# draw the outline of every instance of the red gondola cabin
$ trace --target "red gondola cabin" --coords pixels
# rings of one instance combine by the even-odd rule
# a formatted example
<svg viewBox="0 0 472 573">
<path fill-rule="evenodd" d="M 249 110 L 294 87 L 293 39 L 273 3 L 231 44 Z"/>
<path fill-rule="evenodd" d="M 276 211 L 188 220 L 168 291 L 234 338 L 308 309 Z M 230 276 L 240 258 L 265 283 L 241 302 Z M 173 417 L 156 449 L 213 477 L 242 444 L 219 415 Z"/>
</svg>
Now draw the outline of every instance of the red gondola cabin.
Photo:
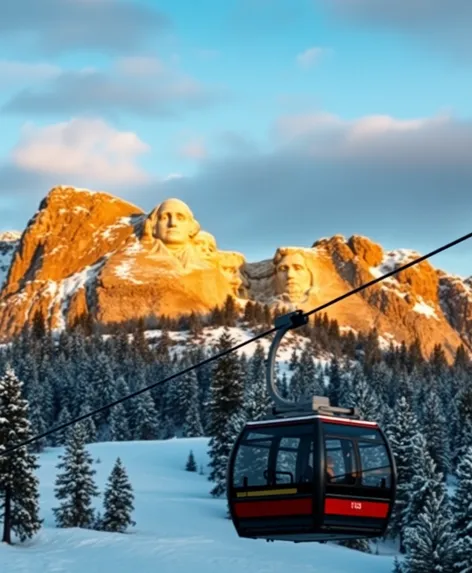
<svg viewBox="0 0 472 573">
<path fill-rule="evenodd" d="M 232 521 L 240 537 L 301 542 L 381 537 L 385 532 L 395 499 L 396 477 L 395 462 L 385 436 L 377 423 L 316 413 L 295 417 L 274 419 L 248 423 L 236 441 L 229 461 L 227 492 Z"/>
</svg>

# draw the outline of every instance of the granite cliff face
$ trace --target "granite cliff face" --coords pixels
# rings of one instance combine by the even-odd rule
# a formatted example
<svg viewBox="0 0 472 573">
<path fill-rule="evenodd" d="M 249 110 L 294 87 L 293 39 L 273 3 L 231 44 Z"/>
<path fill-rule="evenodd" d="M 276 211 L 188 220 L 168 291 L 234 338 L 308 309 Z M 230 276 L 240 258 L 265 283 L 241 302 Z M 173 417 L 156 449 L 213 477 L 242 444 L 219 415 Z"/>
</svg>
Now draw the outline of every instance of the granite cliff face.
<svg viewBox="0 0 472 573">
<path fill-rule="evenodd" d="M 36 309 L 41 309 L 51 328 L 60 330 L 83 314 L 89 314 L 105 324 L 155 315 L 177 316 L 191 312 L 206 313 L 216 305 L 222 305 L 230 293 L 242 307 L 249 300 L 292 308 L 311 309 L 405 263 L 420 255 L 410 250 L 384 251 L 381 246 L 364 237 L 354 236 L 348 239 L 338 235 L 316 241 L 311 248 L 279 247 L 272 259 L 250 264 L 241 253 L 218 250 L 216 239 L 201 227 L 189 207 L 177 199 L 166 200 L 148 213 L 133 205 L 108 194 L 72 188 L 58 187 L 50 191 L 16 245 L 7 279 L 0 294 L 0 330 L 4 339 L 18 332 L 26 321 L 31 321 Z M 450 358 L 461 342 L 472 348 L 472 282 L 449 275 L 424 262 L 329 308 L 328 314 L 342 325 L 358 331 L 376 327 L 385 341 L 412 342 L 418 335 L 425 355 L 430 353 L 436 343 L 442 343 Z"/>
</svg>

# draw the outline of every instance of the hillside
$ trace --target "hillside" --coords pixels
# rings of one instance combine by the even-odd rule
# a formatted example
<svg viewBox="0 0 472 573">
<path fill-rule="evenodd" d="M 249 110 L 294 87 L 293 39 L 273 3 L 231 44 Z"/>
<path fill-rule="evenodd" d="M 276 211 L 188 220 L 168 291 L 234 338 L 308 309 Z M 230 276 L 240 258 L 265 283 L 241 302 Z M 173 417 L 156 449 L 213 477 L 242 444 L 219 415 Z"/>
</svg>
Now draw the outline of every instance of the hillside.
<svg viewBox="0 0 472 573">
<path fill-rule="evenodd" d="M 340 235 L 317 240 L 309 247 L 278 247 L 271 259 L 249 264 L 242 253 L 218 250 L 216 238 L 202 228 L 189 207 L 177 199 L 166 200 L 148 213 L 129 203 L 106 193 L 72 188 L 58 187 L 51 190 L 26 228 L 11 263 L 7 279 L 0 295 L 0 331 L 5 341 L 17 333 L 40 312 L 51 330 L 60 331 L 81 317 L 105 325 L 124 323 L 141 319 L 151 324 L 158 316 L 177 317 L 194 313 L 204 316 L 232 295 L 241 310 L 250 301 L 274 310 L 299 308 L 309 310 L 412 260 L 420 254 L 407 249 L 388 251 L 365 237 L 357 235 L 347 238 Z M 375 327 L 383 340 L 410 343 L 419 338 L 423 355 L 430 355 L 436 344 L 442 344 L 450 361 L 460 343 L 472 349 L 472 280 L 448 275 L 426 261 L 327 309 L 328 315 L 342 326 L 358 332 L 366 332 Z"/>
<path fill-rule="evenodd" d="M 371 573 L 391 573 L 393 566 L 392 550 L 387 546 L 379 546 L 379 555 L 371 555 L 329 544 L 300 544 L 246 540 L 238 538 L 230 520 L 226 519 L 226 500 L 212 498 L 209 494 L 207 447 L 208 440 L 203 438 L 160 441 L 107 443 L 88 445 L 94 459 L 100 458 L 96 479 L 101 491 L 117 456 L 121 457 L 135 491 L 135 511 L 133 515 L 136 525 L 128 534 L 117 534 L 78 529 L 56 529 L 52 509 L 56 504 L 54 493 L 57 457 L 63 448 L 51 449 L 40 455 L 41 515 L 45 520 L 42 530 L 34 540 L 22 546 L 0 546 L 0 560 L 3 570 L 13 573 L 24 571 L 39 573 L 50 571 L 58 573 L 102 573 L 107 570 L 117 573 L 129 573 L 134 570 L 143 573 L 170 573 L 193 571 L 197 573 L 285 573 L 290 570 L 299 573 L 349 573 L 360 571 Z M 183 471 L 189 450 L 193 450 L 198 465 L 204 465 L 205 476 Z M 100 508 L 102 501 L 98 500 L 95 506 Z"/>
</svg>

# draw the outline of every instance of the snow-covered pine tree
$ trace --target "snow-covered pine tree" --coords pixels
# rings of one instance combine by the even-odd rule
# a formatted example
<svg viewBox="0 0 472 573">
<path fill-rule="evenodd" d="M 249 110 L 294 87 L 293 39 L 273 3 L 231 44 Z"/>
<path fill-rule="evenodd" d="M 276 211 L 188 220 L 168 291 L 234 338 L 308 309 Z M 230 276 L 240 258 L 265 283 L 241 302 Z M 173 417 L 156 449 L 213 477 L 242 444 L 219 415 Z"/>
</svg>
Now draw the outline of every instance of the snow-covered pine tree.
<svg viewBox="0 0 472 573">
<path fill-rule="evenodd" d="M 409 404 L 404 396 L 401 396 L 395 408 L 392 424 L 386 428 L 386 433 L 390 443 L 397 467 L 397 487 L 396 498 L 388 530 L 389 535 L 393 537 L 399 536 L 400 542 L 400 551 L 404 553 L 404 537 L 405 513 L 408 506 L 411 483 L 415 472 L 414 465 L 415 446 L 418 440 L 419 433 L 419 424 L 415 415 L 412 411 Z"/>
<path fill-rule="evenodd" d="M 365 553 L 373 553 L 370 546 L 369 539 L 363 538 L 359 538 L 357 539 L 353 539 L 341 541 L 338 542 L 339 545 L 355 550 Z"/>
<path fill-rule="evenodd" d="M 203 435 L 203 429 L 200 417 L 199 390 L 198 385 L 198 378 L 194 369 L 183 376 L 178 378 L 178 382 L 181 384 L 180 391 L 180 405 L 183 411 L 182 435 L 185 437 L 199 437 Z M 189 357 L 185 362 L 185 367 L 191 366 L 191 361 Z"/>
<path fill-rule="evenodd" d="M 182 435 L 186 437 L 200 437 L 204 435 L 204 432 L 200 417 L 200 408 L 197 399 L 198 397 L 198 393 L 195 393 L 195 399 L 189 405 L 186 413 L 184 423 L 182 429 Z"/>
<path fill-rule="evenodd" d="M 60 446 L 65 445 L 69 436 L 70 432 L 70 426 L 57 431 L 53 435 L 53 446 Z M 63 406 L 60 411 L 58 416 L 57 423 L 58 426 L 69 422 L 72 418 L 67 406 Z"/>
<path fill-rule="evenodd" d="M 211 397 L 209 403 L 209 412 L 210 418 L 209 431 L 211 438 L 209 444 L 210 467 L 213 467 L 208 480 L 215 482 L 215 485 L 211 492 L 214 496 L 221 496 L 226 491 L 226 470 L 228 458 L 237 435 L 244 422 L 243 402 L 244 398 L 244 387 L 241 375 L 239 358 L 236 353 L 229 353 L 218 360 L 214 369 L 211 386 Z M 218 340 L 217 351 L 222 352 L 231 349 L 234 343 L 229 331 L 226 327 Z"/>
<path fill-rule="evenodd" d="M 91 499 L 99 494 L 93 478 L 96 472 L 92 467 L 93 461 L 92 457 L 86 449 L 84 438 L 84 430 L 80 423 L 72 428 L 67 441 L 64 455 L 60 456 L 61 460 L 56 468 L 63 471 L 57 475 L 55 493 L 56 498 L 62 502 L 59 507 L 53 509 L 58 527 L 72 527 L 93 528 L 95 517 Z"/>
<path fill-rule="evenodd" d="M 465 451 L 456 471 L 457 481 L 457 487 L 454 496 L 451 501 L 453 517 L 453 528 L 455 537 L 454 550 L 454 559 L 456 563 L 456 571 L 459 573 L 472 573 L 472 446 L 468 446 L 470 447 Z"/>
<path fill-rule="evenodd" d="M 159 431 L 159 417 L 154 405 L 154 401 L 149 391 L 140 394 L 133 399 L 132 422 L 132 431 L 133 439 L 138 440 L 150 440 L 157 439 Z M 139 390 L 143 387 L 140 380 Z"/>
<path fill-rule="evenodd" d="M 361 371 L 357 371 L 357 376 L 354 378 L 351 389 L 347 396 L 345 404 L 348 407 L 357 407 L 359 410 L 360 416 L 366 419 L 380 422 L 381 416 L 381 405 L 376 393 L 370 386 L 366 378 Z"/>
<path fill-rule="evenodd" d="M 185 469 L 190 472 L 195 472 L 197 471 L 197 467 L 194 455 L 192 450 L 190 450 Z"/>
<path fill-rule="evenodd" d="M 445 480 L 450 468 L 450 461 L 449 442 L 446 423 L 442 410 L 442 405 L 438 395 L 434 392 L 430 392 L 427 397 L 423 405 L 422 418 L 422 430 L 426 440 L 426 446 L 429 452 L 436 464 L 438 470 L 442 475 Z"/>
<path fill-rule="evenodd" d="M 92 443 L 96 441 L 97 435 L 96 425 L 93 417 L 90 416 L 81 421 L 82 428 L 84 435 L 84 439 L 85 443 Z M 82 404 L 79 409 L 79 415 L 81 416 L 86 414 L 90 412 L 91 408 L 86 404 Z M 64 430 L 67 432 L 70 430 L 70 426 Z"/>
<path fill-rule="evenodd" d="M 126 410 L 122 403 L 119 403 L 111 408 L 109 419 L 109 436 L 112 441 L 126 441 L 131 438 L 128 420 L 128 415 Z"/>
<path fill-rule="evenodd" d="M 160 434 L 160 438 L 165 440 L 174 438 L 176 435 L 175 426 L 171 417 L 168 416 L 164 418 Z"/>
<path fill-rule="evenodd" d="M 116 462 L 108 479 L 104 494 L 104 513 L 100 525 L 103 530 L 123 533 L 130 526 L 134 526 L 135 522 L 131 519 L 131 515 L 134 508 L 133 504 L 134 498 L 132 487 L 120 458 L 117 458 Z"/>
<path fill-rule="evenodd" d="M 265 355 L 263 347 L 258 340 L 253 356 L 250 358 L 248 366 L 248 377 L 246 381 L 245 389 L 244 404 L 246 415 L 249 420 L 259 420 L 266 414 L 270 405 L 270 400 L 268 396 L 266 384 Z"/>
<path fill-rule="evenodd" d="M 456 438 L 455 443 L 455 448 L 453 452 L 453 463 L 456 468 L 456 472 L 458 467 L 468 449 L 472 446 L 472 419 L 466 418 Z"/>
<path fill-rule="evenodd" d="M 368 379 L 370 387 L 374 390 L 379 400 L 383 404 L 389 404 L 389 393 L 391 377 L 391 370 L 384 361 L 373 365 Z"/>
<path fill-rule="evenodd" d="M 447 505 L 448 501 L 444 486 L 440 494 L 435 490 L 428 493 L 424 507 L 411 526 L 405 529 L 405 545 L 407 549 L 407 555 L 405 561 L 405 568 L 408 573 L 453 573 L 453 551 L 450 516 Z"/>
<path fill-rule="evenodd" d="M 31 538 L 39 531 L 42 522 L 39 518 L 39 483 L 34 471 L 38 468 L 35 456 L 28 452 L 27 447 L 22 447 L 11 454 L 0 456 L 0 507 L 2 512 L 3 530 L 2 542 L 10 544 L 12 532 L 18 536 L 21 542 Z M 22 398 L 22 383 L 8 363 L 4 375 L 0 377 L 0 452 L 5 451 L 27 440 L 31 437 L 30 423 L 28 419 L 28 402 Z"/>
<path fill-rule="evenodd" d="M 328 372 L 329 384 L 327 393 L 332 406 L 342 406 L 342 404 L 345 400 L 346 394 L 346 382 L 343 376 L 341 366 L 337 358 L 333 357 L 330 362 Z"/>
<path fill-rule="evenodd" d="M 53 417 L 50 415 L 51 411 L 46 401 L 37 377 L 30 380 L 28 397 L 29 409 L 29 418 L 31 425 L 31 432 L 36 435 L 46 432 L 48 428 L 48 421 Z M 47 442 L 47 438 L 45 437 L 32 443 L 29 448 L 31 452 L 38 453 L 42 452 Z"/>
<path fill-rule="evenodd" d="M 241 409 L 233 412 L 229 417 L 222 432 L 216 438 L 212 437 L 210 440 L 210 461 L 208 465 L 213 468 L 208 479 L 216 483 L 210 493 L 216 497 L 223 495 L 226 491 L 227 468 L 231 451 L 239 433 L 244 423 L 244 417 Z M 257 464 L 257 459 L 253 461 Z"/>
<path fill-rule="evenodd" d="M 116 396 L 115 381 L 109 357 L 103 352 L 99 352 L 96 357 L 95 366 L 92 376 L 91 384 L 93 400 L 93 409 L 98 409 L 115 400 Z M 102 441 L 109 440 L 109 425 L 110 409 L 106 409 L 96 415 L 94 420 L 97 431 L 97 438 Z"/>
<path fill-rule="evenodd" d="M 394 567 L 392 571 L 392 573 L 408 573 L 405 569 L 403 562 L 400 562 L 400 561 L 397 556 L 395 556 L 394 561 Z"/>
<path fill-rule="evenodd" d="M 423 435 L 419 434 L 414 444 L 413 461 L 413 474 L 408 493 L 408 503 L 405 509 L 404 516 L 404 525 L 412 524 L 424 509 L 426 505 L 426 501 L 433 491 L 439 497 L 445 492 L 442 473 L 439 471 L 435 462 L 429 453 L 427 441 Z"/>
</svg>

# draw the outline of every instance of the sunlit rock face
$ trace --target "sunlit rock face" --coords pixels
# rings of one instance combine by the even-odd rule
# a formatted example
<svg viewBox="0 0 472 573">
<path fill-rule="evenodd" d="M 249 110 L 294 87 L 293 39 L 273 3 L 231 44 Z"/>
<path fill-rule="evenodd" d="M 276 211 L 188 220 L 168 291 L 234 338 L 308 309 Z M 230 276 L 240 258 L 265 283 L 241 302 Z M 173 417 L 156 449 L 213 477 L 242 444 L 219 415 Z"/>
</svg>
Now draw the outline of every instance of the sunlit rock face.
<svg viewBox="0 0 472 573">
<path fill-rule="evenodd" d="M 175 317 L 193 312 L 206 313 L 217 305 L 221 306 L 230 294 L 241 308 L 250 300 L 276 307 L 310 310 L 415 258 L 419 254 L 404 249 L 387 252 L 367 238 L 357 235 L 347 238 L 339 235 L 318 240 L 309 248 L 294 246 L 278 247 L 270 259 L 249 264 L 241 252 L 219 250 L 216 237 L 199 225 L 198 214 L 201 210 L 197 203 L 191 207 L 177 198 L 166 199 L 148 213 L 130 203 L 106 193 L 66 187 L 58 187 L 51 190 L 11 251 L 4 270 L 4 284 L 0 296 L 0 336 L 5 339 L 20 331 L 25 323 L 31 321 L 36 311 L 41 310 L 51 328 L 60 330 L 85 313 L 106 324 L 163 315 Z M 470 281 L 450 276 L 425 262 L 326 309 L 330 318 L 336 318 L 341 326 L 364 332 L 375 326 L 384 342 L 412 342 L 418 335 L 424 355 L 429 355 L 436 343 L 442 343 L 448 356 L 452 357 L 457 346 L 463 342 L 470 345 L 472 297 Z"/>
</svg>

